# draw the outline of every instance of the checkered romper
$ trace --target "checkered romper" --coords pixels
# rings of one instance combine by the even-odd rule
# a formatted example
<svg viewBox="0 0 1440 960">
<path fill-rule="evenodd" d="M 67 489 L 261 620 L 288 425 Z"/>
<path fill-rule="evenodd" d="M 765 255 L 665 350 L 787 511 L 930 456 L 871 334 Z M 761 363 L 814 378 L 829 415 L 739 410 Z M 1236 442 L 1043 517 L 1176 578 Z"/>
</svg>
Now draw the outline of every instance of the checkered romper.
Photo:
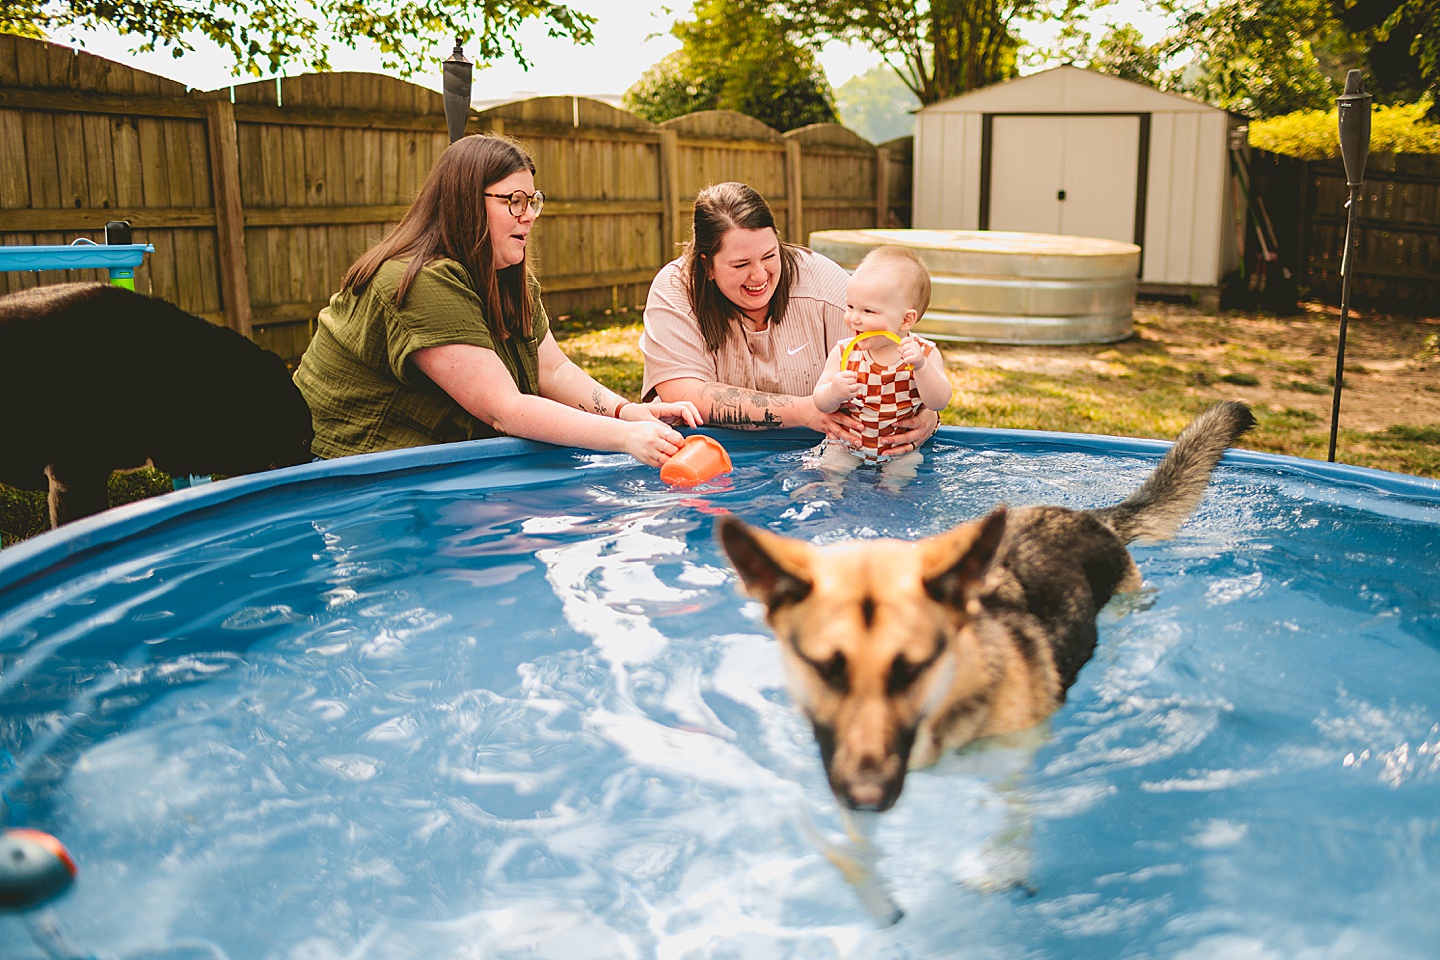
<svg viewBox="0 0 1440 960">
<path fill-rule="evenodd" d="M 845 444 L 856 456 L 872 463 L 882 462 L 891 458 L 878 454 L 879 440 L 898 432 L 896 421 L 916 413 L 923 408 L 912 370 L 906 364 L 890 367 L 872 362 L 861 346 L 857 345 L 846 362 L 846 368 L 856 373 L 858 381 L 864 388 L 865 393 L 849 402 L 848 406 L 861 422 L 862 436 L 860 447 Z M 924 338 L 916 337 L 923 347 L 928 361 L 936 346 Z M 849 340 L 840 342 L 842 351 Z"/>
</svg>

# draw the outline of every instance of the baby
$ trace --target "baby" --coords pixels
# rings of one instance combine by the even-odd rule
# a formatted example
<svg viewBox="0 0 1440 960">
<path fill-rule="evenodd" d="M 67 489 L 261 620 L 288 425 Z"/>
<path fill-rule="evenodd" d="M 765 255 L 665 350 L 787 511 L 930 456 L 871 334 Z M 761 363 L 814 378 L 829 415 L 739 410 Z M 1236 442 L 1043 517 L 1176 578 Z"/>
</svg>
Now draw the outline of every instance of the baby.
<svg viewBox="0 0 1440 960">
<path fill-rule="evenodd" d="M 863 425 L 860 445 L 829 439 L 819 448 L 818 468 L 827 476 L 826 486 L 836 495 L 845 477 L 861 463 L 881 464 L 882 487 L 896 491 L 913 479 L 923 458 L 919 450 L 893 457 L 879 453 L 880 441 L 896 432 L 896 422 L 917 412 L 922 405 L 937 412 L 950 403 L 952 388 L 935 344 L 909 333 L 930 304 L 931 279 L 919 256 L 903 246 L 880 246 L 870 251 L 859 264 L 847 285 L 845 324 L 856 335 L 833 346 L 812 396 L 819 410 L 830 413 L 848 404 Z"/>
</svg>

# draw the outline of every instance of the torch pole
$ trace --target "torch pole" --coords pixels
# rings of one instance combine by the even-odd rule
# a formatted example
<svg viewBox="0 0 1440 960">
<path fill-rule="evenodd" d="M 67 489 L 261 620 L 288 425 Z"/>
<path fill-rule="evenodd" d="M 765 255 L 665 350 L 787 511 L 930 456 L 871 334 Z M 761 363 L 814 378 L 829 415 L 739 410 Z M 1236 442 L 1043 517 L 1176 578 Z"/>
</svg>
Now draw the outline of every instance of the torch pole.
<svg viewBox="0 0 1440 960">
<path fill-rule="evenodd" d="M 464 136 L 471 103 L 472 79 L 472 63 L 464 55 L 458 37 L 453 52 L 443 63 L 443 103 L 446 117 L 449 140 L 452 144 Z"/>
<path fill-rule="evenodd" d="M 1345 245 L 1341 266 L 1342 282 L 1341 313 L 1333 392 L 1331 426 L 1329 438 L 1328 461 L 1335 462 L 1345 356 L 1351 283 L 1349 270 L 1352 255 L 1358 242 L 1357 231 L 1357 211 L 1360 190 L 1359 186 L 1351 186 L 1349 193 Z"/>
<path fill-rule="evenodd" d="M 1350 70 L 1347 75 L 1344 92 L 1338 99 L 1339 138 L 1349 191 L 1345 245 L 1341 263 L 1342 288 L 1340 325 L 1335 372 L 1328 460 L 1334 463 L 1335 457 L 1342 390 L 1350 297 L 1354 262 L 1358 249 L 1358 210 L 1365 166 L 1369 148 L 1372 97 L 1364 91 L 1360 70 Z"/>
</svg>

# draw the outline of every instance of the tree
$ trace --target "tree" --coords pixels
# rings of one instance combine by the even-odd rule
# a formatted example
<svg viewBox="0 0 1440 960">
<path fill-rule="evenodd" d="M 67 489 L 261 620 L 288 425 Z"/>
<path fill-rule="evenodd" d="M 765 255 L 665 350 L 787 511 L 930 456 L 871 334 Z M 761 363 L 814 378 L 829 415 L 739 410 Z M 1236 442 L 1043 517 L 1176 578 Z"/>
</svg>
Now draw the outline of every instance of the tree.
<svg viewBox="0 0 1440 960">
<path fill-rule="evenodd" d="M 836 119 L 833 94 L 813 51 L 792 41 L 788 25 L 772 17 L 764 5 L 753 0 L 695 0 L 691 20 L 676 21 L 670 32 L 682 42 L 682 48 L 650 68 L 624 95 L 625 107 L 655 123 L 701 109 L 728 109 L 747 114 L 781 131 Z"/>
<path fill-rule="evenodd" d="M 1373 87 L 1395 98 L 1418 100 L 1423 94 L 1429 98 L 1429 117 L 1434 122 L 1440 122 L 1440 0 L 1357 0 L 1346 7 L 1344 0 L 1332 0 L 1337 15 L 1346 28 L 1367 38 L 1366 58 Z"/>
<path fill-rule="evenodd" d="M 1089 61 L 1089 68 L 1123 79 L 1156 87 L 1162 87 L 1161 55 L 1158 45 L 1146 45 L 1140 31 L 1131 25 L 1111 26 L 1102 37 Z"/>
<path fill-rule="evenodd" d="M 692 61 L 684 49 L 669 54 L 644 72 L 641 76 L 623 95 L 622 101 L 627 110 L 655 123 L 703 110 L 717 109 L 722 83 L 719 75 L 708 73 Z"/>
<path fill-rule="evenodd" d="M 852 130 L 874 143 L 882 143 L 892 139 L 913 134 L 915 123 L 913 113 L 920 105 L 914 94 L 902 81 L 893 69 L 883 63 L 849 79 L 836 90 L 836 104 L 841 122 Z"/>
<path fill-rule="evenodd" d="M 1277 116 L 1304 109 L 1326 109 L 1333 106 L 1349 68 L 1359 68 L 1366 72 L 1368 89 L 1383 102 L 1411 102 L 1428 95 L 1432 112 L 1440 108 L 1440 38 L 1434 26 L 1440 22 L 1440 0 L 1213 0 L 1194 7 L 1181 7 L 1181 0 L 1164 0 L 1162 7 L 1176 14 L 1176 28 L 1161 46 L 1167 56 L 1196 55 L 1183 89 L 1215 104 L 1259 117 Z"/>
<path fill-rule="evenodd" d="M 1215 105 L 1256 117 L 1274 116 L 1305 109 L 1324 109 L 1334 101 L 1336 65 L 1321 60 L 1343 61 L 1346 36 L 1337 30 L 1327 0 L 1216 0 L 1180 10 L 1174 31 L 1160 44 L 1163 54 L 1174 57 L 1193 55 L 1180 89 Z"/>
<path fill-rule="evenodd" d="M 6 0 L 0 11 L 0 33 L 46 35 L 74 28 L 110 27 L 122 34 L 143 38 L 142 53 L 169 46 L 177 58 L 194 49 L 186 35 L 198 34 L 218 44 L 235 58 L 234 73 L 260 76 L 293 67 L 321 71 L 329 69 L 328 48 L 332 42 L 352 47 L 361 40 L 372 42 L 381 53 L 383 67 L 406 77 L 425 72 L 448 53 L 450 41 L 457 38 L 465 44 L 467 55 L 479 63 L 509 56 L 528 67 L 515 33 L 525 20 L 538 19 L 548 23 L 551 36 L 569 37 L 578 43 L 592 43 L 594 18 L 554 0 L 483 0 L 477 5 L 461 0 L 188 0 Z M 417 55 L 416 48 L 432 51 Z"/>
<path fill-rule="evenodd" d="M 882 56 L 924 105 L 1017 75 L 1020 40 L 1015 31 L 1022 20 L 1048 13 L 1052 3 L 1045 0 L 930 0 L 926 5 L 907 0 L 775 0 L 774 7 L 793 29 L 816 46 L 832 39 L 863 45 Z"/>
</svg>

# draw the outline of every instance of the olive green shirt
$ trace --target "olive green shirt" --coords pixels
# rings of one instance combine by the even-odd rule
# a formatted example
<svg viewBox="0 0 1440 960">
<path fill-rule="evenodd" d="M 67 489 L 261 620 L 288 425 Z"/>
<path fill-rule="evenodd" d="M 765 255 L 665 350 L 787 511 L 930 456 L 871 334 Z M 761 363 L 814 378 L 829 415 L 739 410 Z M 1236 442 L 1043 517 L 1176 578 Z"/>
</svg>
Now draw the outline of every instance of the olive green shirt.
<svg viewBox="0 0 1440 960">
<path fill-rule="evenodd" d="M 315 431 L 312 452 L 324 458 L 496 436 L 500 432 L 468 413 L 410 362 L 411 353 L 423 348 L 454 344 L 476 345 L 496 352 L 522 394 L 539 394 L 538 347 L 548 332 L 548 319 L 540 302 L 538 286 L 531 291 L 535 303 L 533 336 L 529 339 L 513 336 L 496 344 L 486 323 L 482 304 L 463 265 L 449 260 L 434 261 L 421 269 L 401 306 L 395 304 L 395 292 L 408 262 L 388 260 L 362 290 L 342 289 L 319 314 L 318 327 L 296 371 L 295 381 L 311 408 Z"/>
</svg>

